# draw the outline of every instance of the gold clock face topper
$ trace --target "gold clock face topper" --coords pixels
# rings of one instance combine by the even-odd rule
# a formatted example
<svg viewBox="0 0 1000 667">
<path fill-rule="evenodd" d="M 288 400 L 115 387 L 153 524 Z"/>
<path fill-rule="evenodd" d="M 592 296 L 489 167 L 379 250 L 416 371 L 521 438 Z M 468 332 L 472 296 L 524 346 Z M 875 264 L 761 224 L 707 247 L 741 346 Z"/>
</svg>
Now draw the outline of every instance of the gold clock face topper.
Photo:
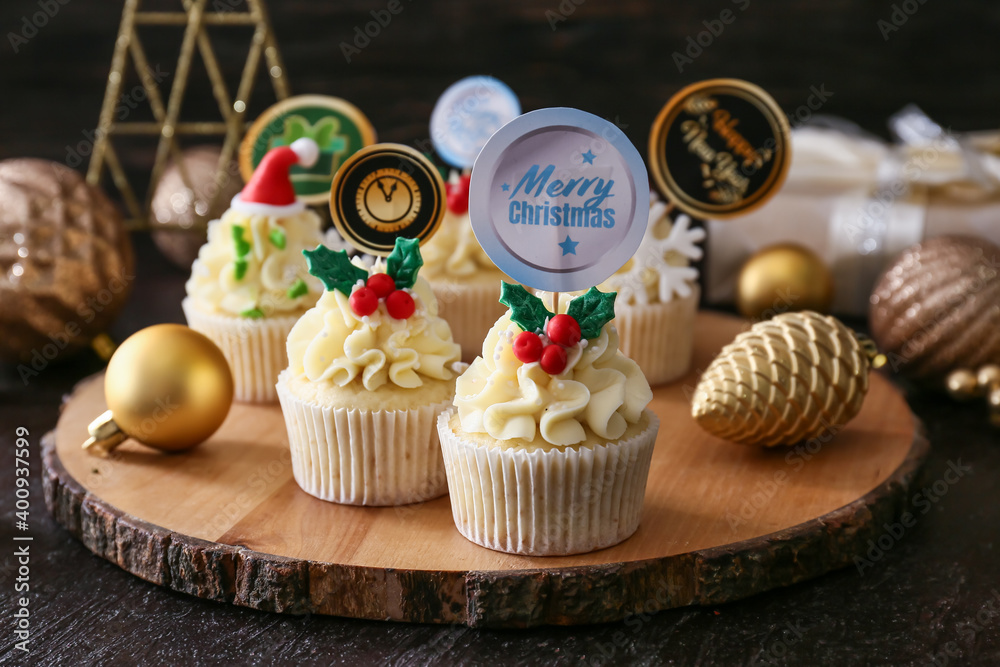
<svg viewBox="0 0 1000 667">
<path fill-rule="evenodd" d="M 331 215 L 337 229 L 345 239 L 360 250 L 369 254 L 385 256 L 392 251 L 397 237 L 412 238 L 424 243 L 436 232 L 444 216 L 446 200 L 443 179 L 433 163 L 413 148 L 398 144 L 378 144 L 358 151 L 340 168 L 333 181 L 330 198 Z"/>
<path fill-rule="evenodd" d="M 758 86 L 737 79 L 714 79 L 693 84 L 681 90 L 668 101 L 653 124 L 649 146 L 649 162 L 655 184 L 662 194 L 683 211 L 695 217 L 725 219 L 744 214 L 761 205 L 777 192 L 784 180 L 790 161 L 790 128 L 786 117 L 773 99 Z"/>
</svg>

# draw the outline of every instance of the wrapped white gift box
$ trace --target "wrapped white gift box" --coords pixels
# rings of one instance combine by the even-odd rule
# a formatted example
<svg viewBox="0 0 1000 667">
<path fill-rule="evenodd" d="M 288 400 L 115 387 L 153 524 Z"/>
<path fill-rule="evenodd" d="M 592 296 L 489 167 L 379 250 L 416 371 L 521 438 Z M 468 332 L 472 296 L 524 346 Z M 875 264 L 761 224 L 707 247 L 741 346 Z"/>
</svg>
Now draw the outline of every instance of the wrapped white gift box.
<svg viewBox="0 0 1000 667">
<path fill-rule="evenodd" d="M 836 289 L 833 312 L 848 315 L 866 315 L 871 288 L 887 264 L 903 249 L 926 238 L 948 234 L 960 234 L 983 237 L 1000 245 L 1000 132 L 952 135 L 911 105 L 890 119 L 890 127 L 898 142 L 891 145 L 865 134 L 845 122 L 836 127 L 802 127 L 792 131 L 791 165 L 785 185 L 769 202 L 748 214 L 730 221 L 707 220 L 706 298 L 711 304 L 733 303 L 736 280 L 743 263 L 756 251 L 779 242 L 797 242 L 817 252 L 832 270 Z"/>
</svg>

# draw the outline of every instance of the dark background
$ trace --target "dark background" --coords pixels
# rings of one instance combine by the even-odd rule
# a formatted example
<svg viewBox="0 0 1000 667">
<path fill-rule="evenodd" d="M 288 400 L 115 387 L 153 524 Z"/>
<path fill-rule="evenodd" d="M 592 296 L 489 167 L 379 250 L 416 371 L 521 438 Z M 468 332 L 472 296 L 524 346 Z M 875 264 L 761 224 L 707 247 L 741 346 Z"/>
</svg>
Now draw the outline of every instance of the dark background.
<svg viewBox="0 0 1000 667">
<path fill-rule="evenodd" d="M 189 664 L 194 663 L 407 664 L 541 662 L 720 664 L 979 664 L 1000 664 L 1000 574 L 998 570 L 1000 445 L 980 406 L 957 407 L 938 395 L 912 394 L 911 405 L 927 425 L 934 449 L 925 474 L 932 483 L 958 460 L 973 469 L 870 569 L 837 572 L 808 583 L 720 607 L 673 610 L 627 624 L 505 632 L 272 615 L 200 601 L 147 584 L 92 555 L 55 524 L 44 510 L 38 476 L 32 488 L 32 651 L 26 660 L 12 648 L 10 612 L 13 596 L 13 428 L 27 426 L 33 446 L 56 420 L 61 395 L 101 364 L 89 353 L 42 374 L 27 393 L 11 368 L 0 370 L 0 465 L 4 515 L 0 522 L 0 662 L 40 664 Z M 941 124 L 957 131 L 1000 128 L 1000 4 L 967 0 L 779 2 L 655 2 L 651 0 L 509 2 L 401 0 L 404 9 L 348 65 L 340 49 L 385 1 L 273 1 L 269 7 L 294 93 L 329 93 L 350 100 L 370 116 L 382 140 L 412 142 L 425 138 L 432 104 L 448 84 L 465 75 L 487 73 L 501 78 L 518 93 L 526 110 L 555 105 L 575 106 L 617 121 L 644 153 L 650 121 L 669 96 L 686 83 L 718 76 L 742 77 L 765 87 L 792 116 L 816 86 L 834 93 L 820 111 L 849 118 L 871 132 L 885 136 L 885 119 L 907 103 L 916 103 Z M 120 2 L 70 0 L 15 54 L 8 36 L 39 10 L 38 0 L 3 0 L 0 14 L 0 158 L 30 156 L 62 161 L 96 125 L 121 11 Z M 112 332 L 118 341 L 144 325 L 182 319 L 179 306 L 184 274 L 161 259 L 145 235 L 138 234 L 139 277 L 129 305 Z M 233 89 L 251 33 L 246 28 L 217 28 L 211 34 Z M 151 63 L 175 71 L 180 28 L 144 28 L 142 35 Z M 727 8 L 736 18 L 680 73 L 672 57 Z M 197 60 L 183 118 L 216 119 L 207 81 Z M 123 158 L 138 184 L 148 169 L 155 143 L 144 140 L 123 145 Z M 274 99 L 262 76 L 250 107 L 252 117 Z M 884 39 L 878 21 L 891 22 L 895 5 L 906 21 Z M 127 120 L 149 120 L 139 107 Z M 180 6 L 162 1 L 145 7 Z M 133 75 L 123 90 L 138 85 Z"/>
</svg>

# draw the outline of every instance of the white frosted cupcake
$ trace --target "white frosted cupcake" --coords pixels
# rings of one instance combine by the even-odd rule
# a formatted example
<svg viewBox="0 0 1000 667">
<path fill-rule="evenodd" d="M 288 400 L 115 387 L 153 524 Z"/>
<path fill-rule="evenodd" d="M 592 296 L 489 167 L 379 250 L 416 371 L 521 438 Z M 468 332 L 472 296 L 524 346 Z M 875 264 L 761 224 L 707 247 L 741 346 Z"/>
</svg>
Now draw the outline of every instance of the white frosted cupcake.
<svg viewBox="0 0 1000 667">
<path fill-rule="evenodd" d="M 441 227 L 422 248 L 424 267 L 422 274 L 430 283 L 438 300 L 441 316 L 449 322 L 455 341 L 461 345 L 464 361 L 471 361 L 476 355 L 484 337 L 504 309 L 497 301 L 500 295 L 499 286 L 506 277 L 489 258 L 475 237 L 469 215 L 469 176 L 459 176 L 454 171 L 447 186 L 448 192 L 447 209 Z"/>
<path fill-rule="evenodd" d="M 292 164 L 310 162 L 318 150 L 313 140 L 305 139 L 268 153 L 249 182 L 222 217 L 209 223 L 207 243 L 201 248 L 186 286 L 187 298 L 181 303 L 189 326 L 211 338 L 222 350 L 233 372 L 236 400 L 250 402 L 273 402 L 277 398 L 274 387 L 279 372 L 286 367 L 285 340 L 298 318 L 317 301 L 323 285 L 309 273 L 302 250 L 315 248 L 323 239 L 320 218 L 295 198 L 287 173 Z"/>
<path fill-rule="evenodd" d="M 698 271 L 689 263 L 702 257 L 702 249 L 696 244 L 705 238 L 704 229 L 690 229 L 691 218 L 683 214 L 671 221 L 665 204 L 652 194 L 648 225 L 640 246 L 634 257 L 599 287 L 603 290 L 617 292 L 616 319 L 622 352 L 637 362 L 651 385 L 658 385 L 673 381 L 686 374 L 690 367 L 693 350 L 694 323 L 699 301 Z"/>
<path fill-rule="evenodd" d="M 639 367 L 619 351 L 617 331 L 612 324 L 614 295 L 592 290 L 570 302 L 566 314 L 552 317 L 539 300 L 518 286 L 504 284 L 504 303 L 514 307 L 497 321 L 483 342 L 482 353 L 458 380 L 454 409 L 440 415 L 438 422 L 455 524 L 466 538 L 485 547 L 511 553 L 537 556 L 582 553 L 618 544 L 633 534 L 639 525 L 650 460 L 659 420 L 647 407 L 653 395 Z"/>
<path fill-rule="evenodd" d="M 278 377 L 277 390 L 288 431 L 294 478 L 304 491 L 323 500 L 356 505 L 397 505 L 427 500 L 445 494 L 447 486 L 436 427 L 437 416 L 452 404 L 460 348 L 452 339 L 448 323 L 438 316 L 436 301 L 428 283 L 416 275 L 421 263 L 418 241 L 399 239 L 386 265 L 365 266 L 360 259 L 349 260 L 343 251 L 333 252 L 323 246 L 308 254 L 311 269 L 327 286 L 315 307 L 302 316 L 289 334 L 287 344 L 289 367 Z"/>
</svg>

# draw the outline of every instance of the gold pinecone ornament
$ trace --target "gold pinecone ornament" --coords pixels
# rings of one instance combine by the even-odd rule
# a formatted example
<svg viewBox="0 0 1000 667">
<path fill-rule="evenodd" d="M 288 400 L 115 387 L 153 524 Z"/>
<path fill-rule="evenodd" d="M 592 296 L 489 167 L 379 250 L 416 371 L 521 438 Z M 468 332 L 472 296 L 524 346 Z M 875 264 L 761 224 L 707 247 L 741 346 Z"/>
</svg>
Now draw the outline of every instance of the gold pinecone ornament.
<svg viewBox="0 0 1000 667">
<path fill-rule="evenodd" d="M 852 331 L 835 318 L 807 311 L 799 313 L 786 313 L 756 324 L 724 348 L 705 371 L 694 394 L 692 415 L 702 428 L 718 437 L 742 444 L 762 446 L 792 445 L 825 434 L 831 435 L 842 429 L 859 412 L 868 389 L 869 355 Z"/>
</svg>

